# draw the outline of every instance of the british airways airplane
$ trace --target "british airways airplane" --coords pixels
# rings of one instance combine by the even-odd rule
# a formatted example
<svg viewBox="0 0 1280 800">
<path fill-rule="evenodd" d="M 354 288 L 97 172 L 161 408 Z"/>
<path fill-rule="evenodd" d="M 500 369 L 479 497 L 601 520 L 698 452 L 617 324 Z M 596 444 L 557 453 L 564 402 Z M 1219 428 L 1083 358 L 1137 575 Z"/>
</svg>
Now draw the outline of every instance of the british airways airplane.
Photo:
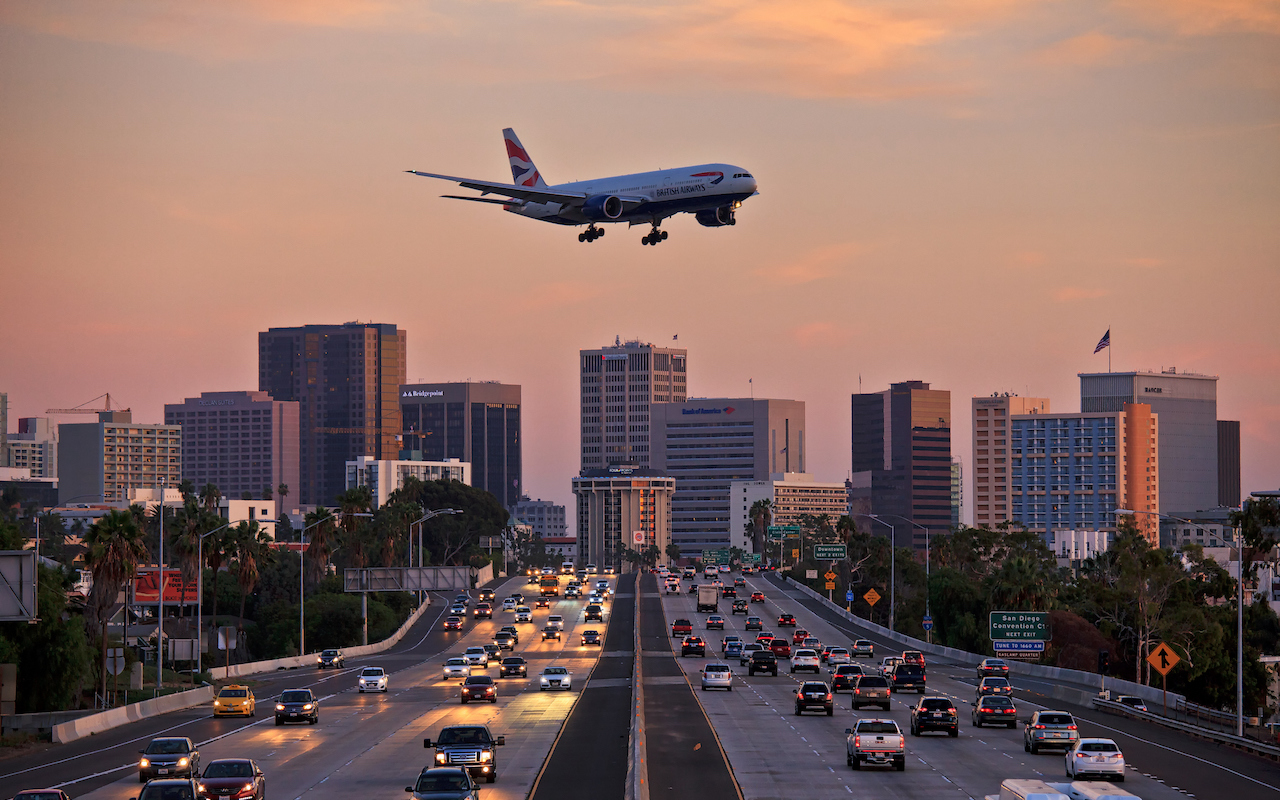
<svg viewBox="0 0 1280 800">
<path fill-rule="evenodd" d="M 511 213 L 563 225 L 589 225 L 578 237 L 580 242 L 592 242 L 606 233 L 597 223 L 651 224 L 651 231 L 641 239 L 643 245 L 655 245 L 669 236 L 659 228 L 662 221 L 679 213 L 693 213 L 700 224 L 709 227 L 736 225 L 735 212 L 746 198 L 758 193 L 756 179 L 742 168 L 726 164 L 709 164 L 548 186 L 511 128 L 503 131 L 513 177 L 512 185 L 409 170 L 410 174 L 456 182 L 462 187 L 479 191 L 479 196 L 442 195 L 446 198 L 498 204 Z M 501 195 L 502 199 L 485 195 Z"/>
</svg>

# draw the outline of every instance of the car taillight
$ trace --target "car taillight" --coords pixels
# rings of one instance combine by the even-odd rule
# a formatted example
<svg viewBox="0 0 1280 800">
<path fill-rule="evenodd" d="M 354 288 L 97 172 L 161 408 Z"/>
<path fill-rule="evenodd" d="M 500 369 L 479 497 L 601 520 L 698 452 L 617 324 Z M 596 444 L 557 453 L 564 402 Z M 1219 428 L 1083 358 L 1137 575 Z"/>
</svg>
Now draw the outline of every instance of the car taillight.
<svg viewBox="0 0 1280 800">
<path fill-rule="evenodd" d="M 1044 729 L 1046 725 L 1040 724 L 1036 724 L 1033 729 Z"/>
<path fill-rule="evenodd" d="M 826 701 L 830 701 L 834 698 L 833 697 L 832 693 L 828 692 L 825 697 Z"/>
<path fill-rule="evenodd" d="M 953 715 L 957 713 L 955 708 L 953 707 L 947 709 L 947 713 L 952 714 L 954 714 Z"/>
<path fill-rule="evenodd" d="M 927 675 L 922 675 L 921 678 L 921 682 L 927 682 Z"/>
<path fill-rule="evenodd" d="M 1066 727 L 1070 730 L 1076 730 L 1077 726 L 1073 724 Z"/>
<path fill-rule="evenodd" d="M 1015 713 L 1015 710 L 1012 708 L 1004 708 L 1001 713 Z"/>
<path fill-rule="evenodd" d="M 860 739 L 860 735 L 855 735 L 855 740 L 854 744 L 856 748 L 860 747 L 861 744 Z"/>
<path fill-rule="evenodd" d="M 1112 758 L 1118 759 L 1122 759 L 1123 758 L 1122 753 L 1117 752 L 1117 753 L 1112 754 Z"/>
</svg>

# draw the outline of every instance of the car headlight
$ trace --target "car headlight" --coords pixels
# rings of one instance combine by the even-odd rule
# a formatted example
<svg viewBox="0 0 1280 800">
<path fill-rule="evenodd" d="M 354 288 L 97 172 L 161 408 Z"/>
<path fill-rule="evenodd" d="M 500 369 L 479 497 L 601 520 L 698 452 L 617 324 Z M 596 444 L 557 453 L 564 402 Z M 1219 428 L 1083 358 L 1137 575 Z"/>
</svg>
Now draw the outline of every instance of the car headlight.
<svg viewBox="0 0 1280 800">
<path fill-rule="evenodd" d="M 189 758 L 183 757 L 177 761 L 177 767 L 181 768 L 187 766 L 189 762 Z"/>
<path fill-rule="evenodd" d="M 489 751 L 482 751 L 480 754 L 480 761 L 490 761 L 492 758 L 492 753 Z"/>
<path fill-rule="evenodd" d="M 440 752 L 436 752 L 436 759 L 437 763 L 446 763 L 447 759 L 446 753 Z"/>
<path fill-rule="evenodd" d="M 275 708 L 277 712 L 278 711 L 284 711 L 286 707 L 282 704 L 277 704 Z"/>
<path fill-rule="evenodd" d="M 216 707 L 220 706 L 221 704 L 221 702 L 220 701 L 215 699 L 214 703 L 212 704 Z"/>
<path fill-rule="evenodd" d="M 317 657 L 317 663 L 323 663 L 323 659 L 319 657 Z"/>
<path fill-rule="evenodd" d="M 139 766 L 141 769 L 145 769 L 150 766 L 148 758 L 144 758 L 140 759 Z"/>
<path fill-rule="evenodd" d="M 308 703 L 303 706 L 303 711 L 308 711 L 313 709 L 313 704 L 309 703 Z"/>
<path fill-rule="evenodd" d="M 205 792 L 207 787 L 203 784 L 198 784 L 197 788 L 199 792 Z"/>
</svg>

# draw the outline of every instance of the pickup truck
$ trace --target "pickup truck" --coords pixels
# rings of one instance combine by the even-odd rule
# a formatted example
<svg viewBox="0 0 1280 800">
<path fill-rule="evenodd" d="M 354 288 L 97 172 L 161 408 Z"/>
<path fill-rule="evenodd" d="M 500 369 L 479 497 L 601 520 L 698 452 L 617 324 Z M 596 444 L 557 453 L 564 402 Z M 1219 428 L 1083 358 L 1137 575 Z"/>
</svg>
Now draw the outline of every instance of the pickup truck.
<svg viewBox="0 0 1280 800">
<path fill-rule="evenodd" d="M 671 634 L 672 638 L 679 637 L 688 636 L 692 634 L 692 624 L 690 620 L 686 619 L 675 619 L 671 626 Z"/>
<path fill-rule="evenodd" d="M 697 604 L 696 609 L 698 613 L 707 612 L 717 612 L 718 594 L 716 587 L 712 585 L 699 586 L 697 597 Z"/>
<path fill-rule="evenodd" d="M 847 764 L 856 770 L 865 765 L 893 766 L 897 771 L 905 771 L 905 739 L 896 722 L 890 719 L 868 719 L 860 719 L 852 729 L 846 729 L 846 738 Z"/>
<path fill-rule="evenodd" d="M 497 762 L 495 748 L 505 744 L 505 736 L 493 736 L 487 727 L 482 725 L 456 725 L 443 728 L 435 741 L 429 738 L 424 739 L 424 748 L 435 748 L 434 766 L 466 768 L 473 776 L 483 776 L 488 783 L 493 783 L 497 776 Z"/>
</svg>

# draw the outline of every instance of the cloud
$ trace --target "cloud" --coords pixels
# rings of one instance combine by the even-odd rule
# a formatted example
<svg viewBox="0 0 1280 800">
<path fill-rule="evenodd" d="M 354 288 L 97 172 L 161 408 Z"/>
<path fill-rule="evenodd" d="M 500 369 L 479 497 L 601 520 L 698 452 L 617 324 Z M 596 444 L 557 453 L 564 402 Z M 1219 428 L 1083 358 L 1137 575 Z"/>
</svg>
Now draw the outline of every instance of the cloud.
<svg viewBox="0 0 1280 800">
<path fill-rule="evenodd" d="M 1137 39 L 1116 37 L 1097 31 L 1093 31 L 1059 41 L 1040 51 L 1037 57 L 1041 63 L 1052 66 L 1079 67 L 1090 67 L 1111 65 L 1128 60 L 1138 54 L 1145 44 Z"/>
<path fill-rule="evenodd" d="M 524 292 L 517 304 L 522 309 L 532 311 L 544 311 L 578 305 L 597 296 L 602 292 L 600 287 L 576 281 L 565 281 L 543 284 L 532 288 Z"/>
<path fill-rule="evenodd" d="M 832 347 L 844 345 L 852 339 L 853 331 L 845 325 L 827 322 L 813 322 L 796 327 L 790 332 L 793 339 L 800 345 L 804 347 Z"/>
<path fill-rule="evenodd" d="M 1110 293 L 1106 290 L 1098 288 L 1063 287 L 1056 290 L 1053 294 L 1053 299 L 1057 302 L 1072 302 L 1082 300 L 1090 300 L 1102 298 Z"/>
<path fill-rule="evenodd" d="M 1183 36 L 1204 36 L 1228 33 L 1251 33 L 1280 34 L 1280 0 L 1119 0 L 1118 7 L 1155 26 L 1170 28 L 1177 34 Z"/>
<path fill-rule="evenodd" d="M 757 268 L 755 274 L 772 282 L 787 285 L 801 285 L 837 275 L 842 265 L 856 256 L 863 248 L 856 243 L 844 242 L 815 248 L 803 254 L 796 260 L 777 266 Z"/>
</svg>

